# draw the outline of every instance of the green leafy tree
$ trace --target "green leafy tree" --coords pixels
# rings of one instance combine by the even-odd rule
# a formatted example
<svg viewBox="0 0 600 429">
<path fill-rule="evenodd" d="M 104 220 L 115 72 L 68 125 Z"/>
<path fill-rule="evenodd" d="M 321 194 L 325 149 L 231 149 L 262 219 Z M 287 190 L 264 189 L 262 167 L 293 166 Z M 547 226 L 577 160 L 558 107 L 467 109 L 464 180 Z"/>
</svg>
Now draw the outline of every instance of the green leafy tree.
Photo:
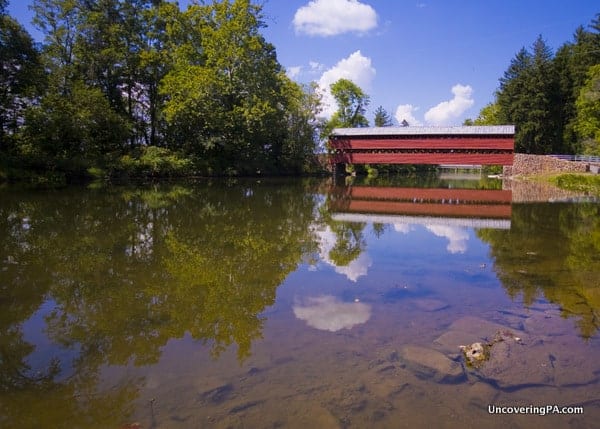
<svg viewBox="0 0 600 429">
<path fill-rule="evenodd" d="M 393 120 L 389 113 L 381 106 L 380 106 L 375 110 L 374 125 L 377 127 L 383 127 L 392 126 L 393 124 Z"/>
<path fill-rule="evenodd" d="M 575 128 L 583 143 L 583 153 L 593 155 L 600 155 L 600 64 L 590 67 L 586 84 L 581 88 L 580 94 L 576 102 L 577 114 L 577 118 Z"/>
<path fill-rule="evenodd" d="M 331 85 L 331 93 L 335 100 L 338 106 L 338 110 L 334 114 L 331 121 L 340 127 L 366 127 L 369 123 L 365 116 L 366 108 L 369 103 L 369 96 L 363 92 L 361 88 L 351 81 L 347 79 L 341 79 Z"/>
<path fill-rule="evenodd" d="M 324 125 L 321 131 L 321 138 L 326 140 L 334 128 L 343 128 L 366 127 L 370 124 L 365 116 L 366 108 L 369 103 L 369 96 L 363 92 L 361 88 L 351 81 L 347 79 L 340 79 L 331 85 L 331 93 L 336 102 L 338 109 Z"/>
<path fill-rule="evenodd" d="M 15 135 L 23 121 L 23 112 L 42 91 L 45 80 L 45 75 L 42 69 L 38 53 L 35 48 L 32 39 L 22 26 L 9 16 L 4 14 L 4 10 L 7 3 L 3 3 L 0 18 L 0 69 L 0 152 L 6 152 L 9 139 Z"/>
<path fill-rule="evenodd" d="M 45 34 L 45 42 L 43 48 L 43 59 L 44 65 L 49 72 L 51 91 L 64 95 L 69 93 L 72 81 L 77 78 L 75 67 L 75 47 L 78 29 L 81 17 L 76 0 L 34 0 L 32 7 L 34 13 L 33 24 Z"/>
<path fill-rule="evenodd" d="M 159 91 L 161 82 L 172 68 L 173 52 L 191 32 L 186 31 L 178 25 L 181 13 L 177 4 L 168 2 L 152 0 L 150 2 L 141 0 L 142 20 L 137 20 L 139 13 L 136 8 L 125 8 L 124 13 L 125 17 L 132 17 L 125 21 L 132 23 L 126 33 L 133 41 L 132 46 L 140 46 L 139 55 L 131 55 L 129 70 L 125 83 L 127 91 L 128 109 L 131 120 L 137 126 L 136 135 L 138 139 L 143 137 L 143 142 L 148 145 L 167 145 L 165 138 L 166 126 L 163 113 L 166 96 Z M 155 7 L 149 7 L 147 3 L 151 3 Z"/>
<path fill-rule="evenodd" d="M 7 3 L 2 3 L 2 52 L 3 67 L 0 121 L 0 150 L 5 151 L 8 133 L 17 144 L 25 168 L 62 170 L 71 166 L 80 172 L 87 167 L 105 166 L 114 174 L 130 167 L 138 174 L 148 155 L 160 165 L 187 160 L 185 171 L 221 174 L 299 172 L 314 170 L 315 133 L 322 125 L 316 118 L 320 102 L 314 87 L 301 87 L 287 77 L 277 59 L 275 49 L 261 34 L 264 23 L 261 6 L 249 0 L 193 2 L 182 12 L 176 3 L 158 0 L 33 0 L 34 24 L 45 36 L 39 55 L 42 66 L 34 67 L 38 53 L 30 39 L 5 13 Z M 161 147 L 166 150 L 141 151 L 141 147 Z M 43 86 L 44 70 L 48 73 L 47 85 Z M 192 160 L 196 168 L 186 168 Z"/>
<path fill-rule="evenodd" d="M 259 31 L 263 26 L 261 7 L 244 0 L 214 2 L 209 5 L 191 5 L 182 18 L 196 24 L 188 26 L 198 34 L 192 39 L 199 39 L 201 46 L 200 56 L 195 49 L 184 50 L 176 60 L 173 70 L 165 77 L 161 90 L 168 98 L 165 107 L 165 114 L 175 145 L 180 146 L 222 168 L 249 172 L 279 160 L 285 135 L 285 115 L 286 101 L 282 94 L 283 70 L 276 58 L 274 47 L 265 41 Z"/>
<path fill-rule="evenodd" d="M 46 95 L 38 106 L 31 107 L 26 114 L 26 124 L 23 128 L 21 153 L 25 159 L 38 169 L 59 170 L 69 173 L 83 174 L 89 166 L 106 158 L 119 156 L 128 133 L 128 128 L 123 118 L 111 109 L 106 98 L 99 89 L 88 87 L 80 83 L 71 83 L 70 94 L 63 95 L 52 92 Z"/>
<path fill-rule="evenodd" d="M 464 125 L 473 126 L 471 125 L 479 126 L 502 125 L 500 118 L 500 113 L 499 106 L 497 102 L 492 102 L 483 107 L 480 112 L 477 118 L 473 119 L 466 119 Z"/>
<path fill-rule="evenodd" d="M 316 148 L 317 134 L 321 124 L 317 117 L 321 109 L 321 97 L 317 90 L 316 84 L 301 86 L 292 81 L 285 75 L 280 75 L 283 80 L 282 88 L 283 94 L 287 102 L 287 106 L 285 118 L 285 127 L 287 135 L 282 148 L 281 159 L 285 171 L 300 173 L 305 172 L 312 172 L 319 168 L 314 162 Z"/>
</svg>

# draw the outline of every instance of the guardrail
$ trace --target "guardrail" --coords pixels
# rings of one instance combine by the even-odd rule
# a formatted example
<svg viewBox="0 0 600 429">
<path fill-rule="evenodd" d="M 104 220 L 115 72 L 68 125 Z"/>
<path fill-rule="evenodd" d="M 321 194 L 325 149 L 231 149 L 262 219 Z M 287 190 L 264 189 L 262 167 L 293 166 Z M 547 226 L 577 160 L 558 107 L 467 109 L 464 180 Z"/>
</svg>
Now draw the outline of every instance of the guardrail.
<svg viewBox="0 0 600 429">
<path fill-rule="evenodd" d="M 589 162 L 600 163 L 600 156 L 580 155 L 569 155 L 551 154 L 550 156 L 558 159 L 570 161 L 587 162 Z"/>
</svg>

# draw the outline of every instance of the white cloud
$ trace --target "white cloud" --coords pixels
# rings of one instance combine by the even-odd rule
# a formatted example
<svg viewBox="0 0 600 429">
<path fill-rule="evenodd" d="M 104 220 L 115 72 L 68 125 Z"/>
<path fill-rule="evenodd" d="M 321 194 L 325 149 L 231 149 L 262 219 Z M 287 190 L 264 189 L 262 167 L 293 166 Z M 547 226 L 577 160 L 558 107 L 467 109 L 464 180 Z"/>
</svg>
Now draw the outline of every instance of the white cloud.
<svg viewBox="0 0 600 429">
<path fill-rule="evenodd" d="M 394 224 L 394 229 L 395 231 L 403 234 L 407 234 L 414 230 L 413 229 L 412 225 L 404 223 L 397 223 L 399 224 Z"/>
<path fill-rule="evenodd" d="M 427 122 L 433 125 L 448 125 L 455 119 L 456 119 L 474 104 L 474 100 L 471 98 L 473 90 L 469 85 L 456 84 L 451 90 L 454 95 L 453 99 L 448 101 L 444 101 L 433 107 L 426 112 L 424 116 Z"/>
<path fill-rule="evenodd" d="M 403 120 L 406 120 L 410 126 L 420 126 L 423 124 L 415 118 L 414 114 L 418 109 L 418 107 L 415 107 L 410 104 L 404 104 L 398 106 L 396 110 L 395 117 L 399 124 L 401 124 Z"/>
<path fill-rule="evenodd" d="M 331 36 L 349 32 L 356 32 L 363 33 L 369 31 L 377 26 L 377 15 L 374 9 L 370 5 L 364 4 L 356 0 L 312 0 L 306 5 L 299 8 L 296 12 L 293 21 L 294 27 L 297 33 L 320 36 Z"/>
<path fill-rule="evenodd" d="M 372 66 L 371 59 L 362 55 L 359 49 L 347 57 L 341 60 L 333 67 L 325 71 L 321 76 L 318 82 L 322 97 L 323 110 L 322 115 L 328 118 L 337 110 L 337 106 L 330 92 L 330 85 L 342 78 L 350 80 L 360 87 L 363 91 L 367 92 L 376 74 L 376 70 Z"/>
<path fill-rule="evenodd" d="M 299 76 L 302 70 L 302 67 L 300 66 L 293 66 L 288 68 L 287 67 L 286 73 L 290 79 L 294 79 Z"/>
<path fill-rule="evenodd" d="M 369 269 L 372 264 L 372 260 L 366 252 L 362 252 L 358 257 L 345 266 L 339 266 L 335 264 L 329 255 L 332 250 L 335 246 L 337 238 L 335 233 L 328 226 L 323 230 L 317 230 L 316 233 L 319 238 L 319 253 L 322 260 L 326 263 L 334 267 L 334 271 L 345 276 L 351 281 L 356 282 L 358 278 L 367 274 Z"/>
<path fill-rule="evenodd" d="M 321 72 L 325 69 L 325 65 L 315 61 L 309 61 L 309 65 L 311 72 L 317 73 Z"/>
<path fill-rule="evenodd" d="M 467 250 L 467 242 L 469 238 L 467 231 L 461 228 L 441 225 L 430 225 L 425 227 L 431 232 L 437 236 L 447 238 L 449 242 L 447 246 L 447 251 L 452 254 L 463 253 Z"/>
<path fill-rule="evenodd" d="M 371 315 L 371 306 L 360 302 L 349 303 L 340 301 L 334 296 L 325 295 L 308 299 L 306 305 L 294 305 L 293 309 L 295 316 L 299 319 L 306 321 L 309 326 L 318 329 L 333 332 L 343 329 L 349 329 L 356 325 L 366 323 L 369 319 Z"/>
</svg>

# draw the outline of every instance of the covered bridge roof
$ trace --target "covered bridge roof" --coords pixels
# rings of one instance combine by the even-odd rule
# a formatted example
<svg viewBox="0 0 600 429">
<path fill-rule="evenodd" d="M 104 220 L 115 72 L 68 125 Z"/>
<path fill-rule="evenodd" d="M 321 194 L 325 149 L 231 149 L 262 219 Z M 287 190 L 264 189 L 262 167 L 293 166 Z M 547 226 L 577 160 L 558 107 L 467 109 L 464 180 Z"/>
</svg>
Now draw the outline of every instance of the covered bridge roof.
<svg viewBox="0 0 600 429">
<path fill-rule="evenodd" d="M 414 126 L 404 127 L 380 127 L 358 128 L 337 128 L 332 131 L 331 137 L 374 136 L 405 135 L 409 136 L 416 135 L 505 135 L 509 136 L 515 133 L 515 125 L 499 125 L 497 126 L 463 126 L 441 127 Z"/>
</svg>

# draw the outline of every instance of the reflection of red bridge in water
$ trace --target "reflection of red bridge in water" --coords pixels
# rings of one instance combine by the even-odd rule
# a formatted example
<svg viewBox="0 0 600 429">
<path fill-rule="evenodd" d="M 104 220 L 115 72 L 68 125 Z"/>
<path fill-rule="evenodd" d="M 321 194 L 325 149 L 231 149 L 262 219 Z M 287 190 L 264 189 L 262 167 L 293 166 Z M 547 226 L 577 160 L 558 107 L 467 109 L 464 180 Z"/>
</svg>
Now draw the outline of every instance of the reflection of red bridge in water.
<svg viewBox="0 0 600 429">
<path fill-rule="evenodd" d="M 445 224 L 494 228 L 510 228 L 512 192 L 505 190 L 493 190 L 430 188 L 413 188 L 354 186 L 352 187 L 336 187 L 330 192 L 329 209 L 334 213 L 334 219 L 361 222 Z"/>
<path fill-rule="evenodd" d="M 514 154 L 514 125 L 498 126 L 429 127 L 387 127 L 365 128 L 343 128 L 335 129 L 329 139 L 329 162 L 337 168 L 338 172 L 343 172 L 340 166 L 344 164 L 414 164 L 459 165 L 512 165 Z"/>
</svg>

